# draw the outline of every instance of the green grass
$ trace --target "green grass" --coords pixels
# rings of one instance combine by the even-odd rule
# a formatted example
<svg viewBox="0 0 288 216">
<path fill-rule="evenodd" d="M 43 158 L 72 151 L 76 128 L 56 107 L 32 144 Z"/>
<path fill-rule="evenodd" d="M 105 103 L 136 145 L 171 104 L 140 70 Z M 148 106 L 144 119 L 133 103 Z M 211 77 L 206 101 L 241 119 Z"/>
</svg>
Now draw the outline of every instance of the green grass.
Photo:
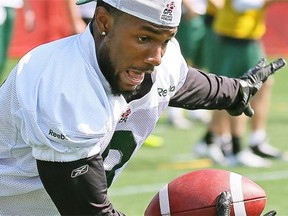
<svg viewBox="0 0 288 216">
<path fill-rule="evenodd" d="M 165 144 L 160 148 L 149 148 L 144 146 L 132 159 L 126 168 L 109 190 L 110 199 L 116 208 L 130 216 L 141 216 L 149 202 L 159 189 L 168 182 L 182 174 L 195 170 L 203 168 L 217 168 L 224 169 L 236 172 L 250 178 L 263 187 L 266 192 L 268 199 L 265 211 L 273 209 L 277 210 L 279 216 L 287 214 L 288 180 L 288 163 L 283 161 L 275 160 L 271 168 L 264 168 L 230 167 L 223 167 L 214 165 L 210 160 L 206 159 L 199 160 L 191 153 L 191 149 L 200 138 L 205 131 L 205 126 L 199 123 L 195 122 L 190 130 L 183 130 L 175 129 L 166 124 L 165 115 L 162 116 L 153 134 L 163 137 Z M 288 150 L 287 136 L 288 130 L 288 92 L 287 88 L 288 72 L 288 67 L 275 75 L 275 81 L 273 91 L 272 102 L 268 122 L 268 132 L 271 143 L 284 151 Z M 14 66 L 15 60 L 10 60 L 7 68 L 10 69 Z"/>
<path fill-rule="evenodd" d="M 0 85 L 3 82 L 8 75 L 9 73 L 17 63 L 18 61 L 18 59 L 9 59 L 6 64 L 5 67 L 5 69 L 3 73 L 1 71 L 0 74 Z"/>
</svg>

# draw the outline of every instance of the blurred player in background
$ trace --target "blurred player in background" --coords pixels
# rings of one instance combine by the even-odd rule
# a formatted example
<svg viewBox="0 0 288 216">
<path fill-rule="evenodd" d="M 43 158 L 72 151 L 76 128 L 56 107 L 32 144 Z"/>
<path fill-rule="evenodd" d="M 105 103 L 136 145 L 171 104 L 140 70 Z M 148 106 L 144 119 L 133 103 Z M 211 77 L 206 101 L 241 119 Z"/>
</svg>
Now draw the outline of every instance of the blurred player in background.
<svg viewBox="0 0 288 216">
<path fill-rule="evenodd" d="M 268 0 L 270 1 L 262 0 L 249 1 L 243 0 L 226 0 L 224 6 L 217 13 L 214 19 L 213 28 L 212 39 L 214 47 L 211 52 L 214 57 L 209 58 L 208 70 L 219 75 L 231 77 L 239 77 L 243 75 L 243 71 L 247 70 L 258 61 L 265 56 L 262 46 L 262 37 L 265 32 L 265 12 L 268 5 L 279 1 Z M 227 165 L 242 165 L 254 167 L 266 167 L 270 165 L 270 162 L 262 158 L 283 158 L 282 152 L 269 144 L 268 137 L 266 131 L 267 117 L 269 109 L 273 79 L 269 79 L 265 84 L 259 93 L 252 101 L 252 105 L 256 112 L 251 121 L 251 132 L 248 141 L 249 149 L 243 150 L 243 140 L 245 132 L 247 119 L 244 115 L 237 117 L 232 117 L 222 111 L 214 111 L 212 120 L 202 141 L 195 146 L 194 151 L 199 155 L 210 157 L 218 163 Z"/>
<path fill-rule="evenodd" d="M 115 209 L 107 196 L 107 190 L 124 169 L 130 159 L 140 148 L 147 137 L 151 134 L 164 110 L 169 106 L 192 109 L 225 109 L 232 115 L 246 114 L 250 116 L 254 113 L 249 104 L 250 98 L 255 95 L 267 78 L 285 64 L 284 60 L 280 59 L 268 65 L 262 60 L 244 76 L 238 79 L 209 75 L 189 66 L 183 57 L 175 37 L 181 16 L 181 1 L 168 0 L 152 0 L 147 4 L 142 0 L 125 1 L 119 0 L 98 0 L 94 17 L 84 32 L 39 46 L 26 54 L 12 71 L 0 89 L 0 215 L 124 215 Z M 230 205 L 218 211 L 218 216 L 226 216 L 230 209 Z M 92 0 L 77 0 L 78 5 Z"/>
<path fill-rule="evenodd" d="M 210 64 L 212 63 L 215 56 L 215 51 L 213 51 L 213 50 L 215 46 L 213 37 L 215 36 L 213 29 L 213 22 L 216 15 L 217 11 L 223 7 L 224 3 L 225 0 L 208 0 L 206 10 L 204 15 L 203 16 L 204 23 L 206 32 L 203 42 L 202 53 L 202 63 L 203 67 L 207 72 L 211 66 Z"/>
<path fill-rule="evenodd" d="M 8 54 L 8 50 L 12 36 L 14 24 L 15 16 L 15 9 L 24 7 L 23 8 L 23 10 L 25 15 L 24 24 L 24 29 L 25 27 L 28 31 L 32 28 L 34 21 L 34 13 L 31 9 L 29 0 L 1 0 L 0 3 L 0 81 L 5 78 L 4 77 L 4 71 L 7 59 Z"/>
<path fill-rule="evenodd" d="M 204 43 L 206 35 L 206 26 L 204 22 L 204 16 L 203 16 L 206 12 L 207 0 L 183 0 L 182 7 L 182 14 L 181 21 L 178 27 L 178 31 L 176 37 L 178 41 L 183 55 L 187 62 L 192 65 L 199 68 L 204 68 Z M 199 121 L 205 124 L 209 123 L 210 117 L 210 112 L 206 110 L 198 110 L 190 111 L 187 113 L 183 110 L 179 108 L 175 108 L 169 107 L 167 110 L 167 117 L 168 123 L 177 128 L 182 129 L 192 129 L 192 122 L 189 120 Z"/>
<path fill-rule="evenodd" d="M 9 57 L 14 58 L 20 58 L 26 53 L 37 46 L 58 39 L 82 32 L 86 29 L 86 25 L 82 19 L 78 9 L 75 5 L 75 0 L 29 0 L 30 7 L 33 12 L 33 23 L 31 23 L 29 29 L 25 23 L 26 21 L 27 13 L 24 8 L 17 9 L 16 13 L 16 17 L 13 36 L 9 49 Z"/>
</svg>

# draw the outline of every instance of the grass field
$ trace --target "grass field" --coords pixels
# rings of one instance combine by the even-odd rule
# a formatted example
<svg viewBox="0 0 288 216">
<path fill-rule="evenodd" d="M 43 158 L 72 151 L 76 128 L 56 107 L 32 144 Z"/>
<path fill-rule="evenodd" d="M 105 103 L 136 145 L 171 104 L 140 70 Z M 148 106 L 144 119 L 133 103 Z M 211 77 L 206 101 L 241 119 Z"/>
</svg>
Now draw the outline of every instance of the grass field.
<svg viewBox="0 0 288 216">
<path fill-rule="evenodd" d="M 243 167 L 223 167 L 214 165 L 209 159 L 200 159 L 191 153 L 191 149 L 202 135 L 205 130 L 205 126 L 200 123 L 195 122 L 190 130 L 181 130 L 170 127 L 166 122 L 165 115 L 160 120 L 153 134 L 163 137 L 165 144 L 160 148 L 149 148 L 144 146 L 134 157 L 130 162 L 127 167 L 110 189 L 109 193 L 110 197 L 116 208 L 130 216 L 141 216 L 149 202 L 159 189 L 168 182 L 180 175 L 190 171 L 205 168 L 218 168 L 233 171 L 248 177 L 256 182 L 266 190 L 268 201 L 265 211 L 273 209 L 278 211 L 278 215 L 283 216 L 288 214 L 287 200 L 288 194 L 288 162 L 281 161 L 277 160 L 273 161 L 272 167 L 259 169 Z M 287 88 L 288 72 L 288 66 L 274 76 L 275 82 L 273 92 L 271 108 L 268 123 L 268 132 L 271 143 L 284 151 L 288 150 L 287 136 L 288 130 L 288 92 Z M 10 60 L 7 71 L 16 63 Z"/>
</svg>

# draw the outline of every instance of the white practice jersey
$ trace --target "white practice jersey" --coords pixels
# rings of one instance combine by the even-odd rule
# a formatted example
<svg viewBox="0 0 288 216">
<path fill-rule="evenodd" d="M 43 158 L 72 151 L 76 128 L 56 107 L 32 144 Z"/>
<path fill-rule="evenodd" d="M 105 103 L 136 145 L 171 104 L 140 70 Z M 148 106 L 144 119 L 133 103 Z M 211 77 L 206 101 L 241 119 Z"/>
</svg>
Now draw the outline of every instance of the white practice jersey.
<svg viewBox="0 0 288 216">
<path fill-rule="evenodd" d="M 97 63 L 93 38 L 88 27 L 84 33 L 66 38 L 43 45 L 31 51 L 23 57 L 0 89 L 0 196 L 16 195 L 43 188 L 37 170 L 35 158 L 48 161 L 72 161 L 102 153 L 109 186 L 126 165 L 131 156 L 138 150 L 154 128 L 162 112 L 168 105 L 170 99 L 183 84 L 187 74 L 188 68 L 181 54 L 177 41 L 173 39 L 169 43 L 161 65 L 156 68 L 152 75 L 153 84 L 151 89 L 144 97 L 128 102 L 121 96 L 115 96 L 111 94 L 109 85 L 102 74 Z"/>
<path fill-rule="evenodd" d="M 1 0 L 0 2 L 0 6 L 7 7 L 15 8 L 19 8 L 23 7 L 24 2 L 22 1 L 24 0 Z"/>
</svg>

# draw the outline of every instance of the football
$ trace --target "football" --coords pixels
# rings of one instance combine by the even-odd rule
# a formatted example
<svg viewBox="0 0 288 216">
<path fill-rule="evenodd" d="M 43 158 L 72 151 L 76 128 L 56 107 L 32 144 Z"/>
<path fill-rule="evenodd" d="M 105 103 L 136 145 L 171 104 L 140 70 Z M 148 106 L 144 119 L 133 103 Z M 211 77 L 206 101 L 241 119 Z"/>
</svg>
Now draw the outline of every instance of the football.
<svg viewBox="0 0 288 216">
<path fill-rule="evenodd" d="M 145 216 L 159 216 L 163 215 L 168 216 L 168 215 L 175 216 L 201 216 L 216 216 L 216 201 L 219 194 L 223 191 L 228 191 L 232 194 L 231 215 L 234 216 L 260 216 L 266 205 L 266 195 L 264 190 L 257 184 L 248 178 L 236 173 L 224 170 L 216 169 L 202 169 L 204 170 L 193 171 L 185 174 L 173 180 L 167 184 L 156 194 L 148 205 L 145 211 Z"/>
</svg>

